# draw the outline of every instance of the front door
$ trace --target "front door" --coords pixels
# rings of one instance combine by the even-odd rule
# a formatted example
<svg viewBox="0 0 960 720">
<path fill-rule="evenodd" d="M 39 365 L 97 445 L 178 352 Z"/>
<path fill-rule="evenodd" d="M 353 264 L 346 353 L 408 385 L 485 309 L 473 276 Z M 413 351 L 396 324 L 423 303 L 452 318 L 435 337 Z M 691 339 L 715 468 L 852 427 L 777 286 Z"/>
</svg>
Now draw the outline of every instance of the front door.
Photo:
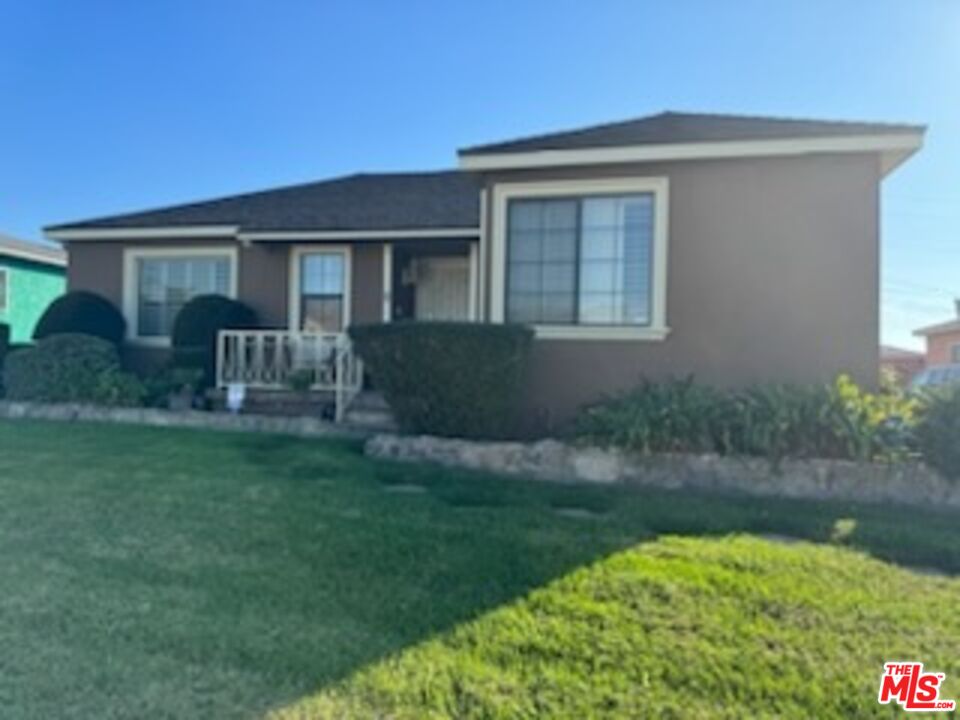
<svg viewBox="0 0 960 720">
<path fill-rule="evenodd" d="M 415 290 L 415 319 L 422 320 L 469 321 L 469 266 L 468 257 L 430 257 L 417 259 Z"/>
</svg>

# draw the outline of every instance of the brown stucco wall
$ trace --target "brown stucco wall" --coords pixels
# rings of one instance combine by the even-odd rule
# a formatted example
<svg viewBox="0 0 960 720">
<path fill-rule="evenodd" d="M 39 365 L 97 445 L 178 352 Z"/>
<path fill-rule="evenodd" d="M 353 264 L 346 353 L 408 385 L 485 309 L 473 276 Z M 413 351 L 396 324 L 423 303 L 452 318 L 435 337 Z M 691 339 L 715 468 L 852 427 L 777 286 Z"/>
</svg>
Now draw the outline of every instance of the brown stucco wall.
<svg viewBox="0 0 960 720">
<path fill-rule="evenodd" d="M 612 172 L 606 169 L 506 173 L 488 176 L 488 189 L 499 181 L 510 181 L 609 176 L 668 176 L 670 183 L 669 249 L 667 321 L 672 333 L 663 342 L 542 340 L 535 342 L 528 401 L 533 419 L 550 425 L 567 420 L 579 405 L 635 386 L 641 379 L 693 375 L 701 381 L 730 386 L 766 381 L 821 382 L 848 371 L 859 381 L 871 385 L 877 382 L 879 337 L 878 159 L 870 154 L 647 164 Z"/>
<path fill-rule="evenodd" d="M 238 261 L 238 297 L 253 307 L 265 327 L 286 328 L 288 323 L 289 274 L 290 270 L 290 245 L 284 243 L 266 244 L 239 246 Z M 170 246 L 214 245 L 235 246 L 235 241 L 214 242 L 199 240 L 119 242 L 79 242 L 69 245 L 68 287 L 72 290 L 91 290 L 105 296 L 121 309 L 123 302 L 123 248 Z M 382 245 L 379 241 L 354 244 L 351 285 L 352 322 L 378 322 L 382 315 Z"/>
<path fill-rule="evenodd" d="M 355 324 L 380 322 L 383 315 L 383 246 L 379 243 L 358 243 L 353 246 L 353 259 L 351 297 L 351 307 L 352 322 Z"/>
</svg>

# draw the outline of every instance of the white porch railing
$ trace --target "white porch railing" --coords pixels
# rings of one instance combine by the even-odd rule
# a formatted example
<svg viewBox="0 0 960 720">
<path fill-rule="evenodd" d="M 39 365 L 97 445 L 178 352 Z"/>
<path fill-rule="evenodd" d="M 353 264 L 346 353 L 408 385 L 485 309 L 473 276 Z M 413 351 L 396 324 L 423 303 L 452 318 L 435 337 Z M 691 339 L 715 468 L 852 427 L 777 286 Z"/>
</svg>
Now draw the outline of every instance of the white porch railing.
<svg viewBox="0 0 960 720">
<path fill-rule="evenodd" d="M 332 392 L 334 396 L 336 421 L 340 422 L 350 403 L 362 389 L 363 375 L 362 361 L 354 352 L 348 336 L 343 333 L 312 333 L 281 330 L 226 330 L 219 332 L 217 346 L 217 381 L 220 388 L 239 383 L 253 389 L 279 390 L 290 389 L 291 378 L 300 373 L 309 373 L 311 380 L 311 390 Z"/>
</svg>

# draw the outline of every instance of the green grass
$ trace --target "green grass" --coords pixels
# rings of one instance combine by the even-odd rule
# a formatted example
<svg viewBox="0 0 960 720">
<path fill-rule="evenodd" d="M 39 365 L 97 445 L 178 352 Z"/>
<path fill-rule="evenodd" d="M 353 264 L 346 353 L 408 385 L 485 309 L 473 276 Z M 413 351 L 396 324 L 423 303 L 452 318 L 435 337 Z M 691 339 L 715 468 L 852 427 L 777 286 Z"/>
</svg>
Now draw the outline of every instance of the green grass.
<svg viewBox="0 0 960 720">
<path fill-rule="evenodd" d="M 371 462 L 353 445 L 268 437 L 106 426 L 0 422 L 0 716 L 7 718 L 131 718 L 284 717 L 670 717 L 850 717 L 880 714 L 874 698 L 882 660 L 915 658 L 948 673 L 948 697 L 960 696 L 960 580 L 916 573 L 897 564 L 960 571 L 960 527 L 957 514 L 698 494 L 544 485 L 431 468 Z M 746 536 L 773 532 L 814 541 L 787 545 Z M 589 508 L 594 517 L 564 517 L 557 508 Z M 424 493 L 388 491 L 411 483 L 425 487 Z"/>
</svg>

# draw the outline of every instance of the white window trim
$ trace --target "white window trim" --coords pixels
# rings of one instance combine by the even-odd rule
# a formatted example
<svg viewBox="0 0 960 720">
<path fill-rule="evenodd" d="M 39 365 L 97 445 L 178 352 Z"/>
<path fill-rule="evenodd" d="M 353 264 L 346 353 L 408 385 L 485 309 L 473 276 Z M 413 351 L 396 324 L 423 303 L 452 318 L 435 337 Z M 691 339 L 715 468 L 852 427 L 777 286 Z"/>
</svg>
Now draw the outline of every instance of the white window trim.
<svg viewBox="0 0 960 720">
<path fill-rule="evenodd" d="M 299 332 L 301 321 L 301 259 L 303 255 L 312 254 L 342 254 L 344 258 L 344 276 L 343 327 L 345 332 L 352 322 L 352 246 L 348 245 L 295 245 L 290 248 L 288 295 L 288 329 L 292 332 Z"/>
<path fill-rule="evenodd" d="M 646 326 L 540 325 L 534 326 L 536 337 L 546 339 L 663 341 L 671 331 L 667 324 L 667 282 L 668 260 L 669 182 L 666 177 L 632 178 L 551 181 L 535 183 L 502 183 L 494 186 L 491 255 L 490 309 L 492 322 L 501 323 L 505 322 L 506 286 L 506 271 L 507 205 L 511 199 L 554 197 L 587 197 L 594 195 L 652 193 L 654 197 L 654 217 L 653 258 L 651 297 L 651 323 Z"/>
<path fill-rule="evenodd" d="M 8 267 L 0 267 L 0 274 L 3 278 L 3 291 L 0 295 L 0 313 L 6 315 L 10 310 L 10 287 L 11 275 Z"/>
<path fill-rule="evenodd" d="M 140 337 L 138 325 L 138 286 L 137 261 L 141 259 L 172 259 L 190 257 L 224 257 L 230 262 L 230 279 L 228 296 L 236 300 L 238 292 L 238 255 L 236 247 L 222 246 L 194 246 L 186 247 L 178 246 L 125 248 L 123 254 L 124 269 L 123 274 L 123 311 L 127 324 L 127 341 L 133 344 L 151 347 L 170 347 L 172 340 L 168 337 Z"/>
</svg>

